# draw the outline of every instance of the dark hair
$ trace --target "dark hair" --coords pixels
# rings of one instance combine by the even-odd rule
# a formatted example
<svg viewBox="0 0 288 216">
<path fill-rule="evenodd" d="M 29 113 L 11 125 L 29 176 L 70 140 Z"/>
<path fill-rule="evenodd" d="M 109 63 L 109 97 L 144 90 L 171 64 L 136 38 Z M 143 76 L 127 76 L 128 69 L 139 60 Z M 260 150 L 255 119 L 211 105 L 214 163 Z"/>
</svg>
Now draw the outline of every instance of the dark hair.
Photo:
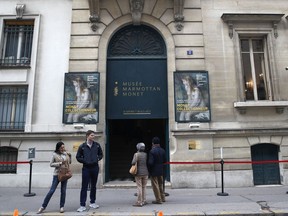
<svg viewBox="0 0 288 216">
<path fill-rule="evenodd" d="M 90 134 L 95 133 L 93 130 L 88 130 L 86 133 L 86 139 Z"/>
<path fill-rule="evenodd" d="M 160 138 L 158 137 L 154 137 L 152 140 L 152 144 L 160 144 Z"/>
<path fill-rule="evenodd" d="M 53 152 L 58 153 L 61 152 L 59 150 L 62 145 L 63 145 L 65 144 L 61 141 L 59 142 L 57 142 L 55 149 L 56 150 Z"/>
</svg>

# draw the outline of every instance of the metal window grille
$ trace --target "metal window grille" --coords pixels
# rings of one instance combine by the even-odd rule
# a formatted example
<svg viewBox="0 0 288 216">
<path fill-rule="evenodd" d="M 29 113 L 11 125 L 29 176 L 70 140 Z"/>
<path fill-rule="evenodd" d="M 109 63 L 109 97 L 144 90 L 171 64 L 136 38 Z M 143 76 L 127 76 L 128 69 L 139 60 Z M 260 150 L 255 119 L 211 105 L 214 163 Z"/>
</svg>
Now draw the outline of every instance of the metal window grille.
<svg viewBox="0 0 288 216">
<path fill-rule="evenodd" d="M 26 86 L 7 86 L 0 86 L 0 131 L 24 131 L 25 121 L 26 111 L 27 101 L 28 87 Z"/>
<path fill-rule="evenodd" d="M 10 147 L 0 147 L 0 161 L 3 162 L 13 162 L 17 161 L 18 154 L 18 150 L 16 148 Z M 0 173 L 16 173 L 17 171 L 17 164 L 0 164 Z"/>
<path fill-rule="evenodd" d="M 33 20 L 26 20 L 20 21 L 6 20 L 4 24 L 4 38 L 2 46 L 2 52 L 0 62 L 0 66 L 12 67 L 19 66 L 30 66 L 31 59 L 32 45 L 33 40 L 34 22 Z"/>
</svg>

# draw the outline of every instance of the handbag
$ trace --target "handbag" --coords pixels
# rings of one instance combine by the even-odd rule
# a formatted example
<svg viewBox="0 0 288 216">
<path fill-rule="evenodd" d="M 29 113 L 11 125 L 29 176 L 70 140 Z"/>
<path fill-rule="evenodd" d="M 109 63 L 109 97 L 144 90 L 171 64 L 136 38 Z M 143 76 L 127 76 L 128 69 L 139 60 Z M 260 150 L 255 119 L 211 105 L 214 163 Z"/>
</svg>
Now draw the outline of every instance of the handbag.
<svg viewBox="0 0 288 216">
<path fill-rule="evenodd" d="M 65 181 L 71 178 L 72 176 L 72 172 L 67 161 L 62 165 L 61 165 L 58 171 L 58 178 L 59 182 Z"/>
<path fill-rule="evenodd" d="M 133 165 L 131 167 L 129 171 L 130 174 L 135 175 L 137 174 L 137 152 L 136 155 L 136 163 Z"/>
</svg>

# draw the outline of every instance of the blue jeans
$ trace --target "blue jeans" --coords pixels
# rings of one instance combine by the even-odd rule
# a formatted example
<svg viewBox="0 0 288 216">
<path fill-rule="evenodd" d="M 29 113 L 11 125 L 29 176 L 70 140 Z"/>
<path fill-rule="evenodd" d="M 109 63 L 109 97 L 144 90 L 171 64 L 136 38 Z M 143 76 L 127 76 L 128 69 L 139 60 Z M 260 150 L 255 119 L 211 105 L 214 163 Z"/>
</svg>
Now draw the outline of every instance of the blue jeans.
<svg viewBox="0 0 288 216">
<path fill-rule="evenodd" d="M 99 170 L 99 166 L 97 165 L 98 166 L 88 167 L 83 167 L 82 170 L 82 183 L 80 195 L 80 205 L 82 206 L 86 206 L 87 192 L 89 181 L 91 186 L 90 191 L 90 204 L 95 203 L 96 197 L 96 187 L 98 176 Z"/>
<path fill-rule="evenodd" d="M 46 208 L 49 202 L 57 187 L 59 183 L 57 175 L 53 175 L 53 178 L 51 187 L 49 191 L 46 196 L 42 205 L 42 207 Z M 60 208 L 63 207 L 64 207 L 66 195 L 66 191 L 67 185 L 68 180 L 61 182 L 61 189 L 60 204 Z"/>
</svg>

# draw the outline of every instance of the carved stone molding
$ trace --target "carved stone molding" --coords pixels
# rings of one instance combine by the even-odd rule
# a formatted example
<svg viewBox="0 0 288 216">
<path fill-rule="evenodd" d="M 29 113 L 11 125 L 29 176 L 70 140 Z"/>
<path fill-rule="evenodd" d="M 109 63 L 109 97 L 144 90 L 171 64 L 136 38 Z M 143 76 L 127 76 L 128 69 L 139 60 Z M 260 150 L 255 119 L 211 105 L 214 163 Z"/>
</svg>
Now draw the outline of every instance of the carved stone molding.
<svg viewBox="0 0 288 216">
<path fill-rule="evenodd" d="M 247 109 L 251 108 L 266 107 L 270 107 L 275 108 L 276 113 L 279 114 L 283 114 L 284 110 L 284 109 L 288 107 L 288 101 L 248 101 L 244 102 L 234 102 L 234 107 L 237 108 L 240 114 L 245 114 Z"/>
<path fill-rule="evenodd" d="M 277 38 L 278 36 L 277 26 L 284 14 L 242 14 L 234 13 L 236 14 L 230 13 L 223 13 L 221 17 L 223 21 L 227 23 L 228 24 L 229 32 L 229 37 L 232 38 L 233 38 L 233 33 L 234 25 L 237 23 L 243 23 L 247 22 L 252 23 L 271 23 L 271 27 L 273 28 L 274 32 L 274 37 Z"/>
<path fill-rule="evenodd" d="M 228 22 L 228 27 L 229 37 L 232 38 L 233 38 L 233 23 L 232 22 Z"/>
<path fill-rule="evenodd" d="M 277 38 L 278 36 L 278 32 L 277 28 L 278 26 L 278 22 L 273 22 L 272 24 L 274 31 L 274 37 Z"/>
<path fill-rule="evenodd" d="M 25 8 L 25 4 L 17 4 L 15 10 L 16 8 L 16 19 L 22 19 L 23 17 L 24 12 Z"/>
<path fill-rule="evenodd" d="M 89 6 L 90 14 L 89 19 L 91 23 L 91 27 L 92 31 L 94 31 L 95 32 L 98 28 L 97 24 L 100 22 L 100 0 L 88 0 L 89 4 Z"/>
<path fill-rule="evenodd" d="M 140 25 L 142 15 L 144 6 L 144 0 L 130 0 L 130 10 L 131 12 L 133 25 Z"/>
<path fill-rule="evenodd" d="M 178 31 L 181 31 L 182 30 L 184 26 L 183 25 L 184 17 L 183 13 L 184 5 L 184 1 L 186 0 L 174 0 L 174 16 L 175 26 Z"/>
</svg>

